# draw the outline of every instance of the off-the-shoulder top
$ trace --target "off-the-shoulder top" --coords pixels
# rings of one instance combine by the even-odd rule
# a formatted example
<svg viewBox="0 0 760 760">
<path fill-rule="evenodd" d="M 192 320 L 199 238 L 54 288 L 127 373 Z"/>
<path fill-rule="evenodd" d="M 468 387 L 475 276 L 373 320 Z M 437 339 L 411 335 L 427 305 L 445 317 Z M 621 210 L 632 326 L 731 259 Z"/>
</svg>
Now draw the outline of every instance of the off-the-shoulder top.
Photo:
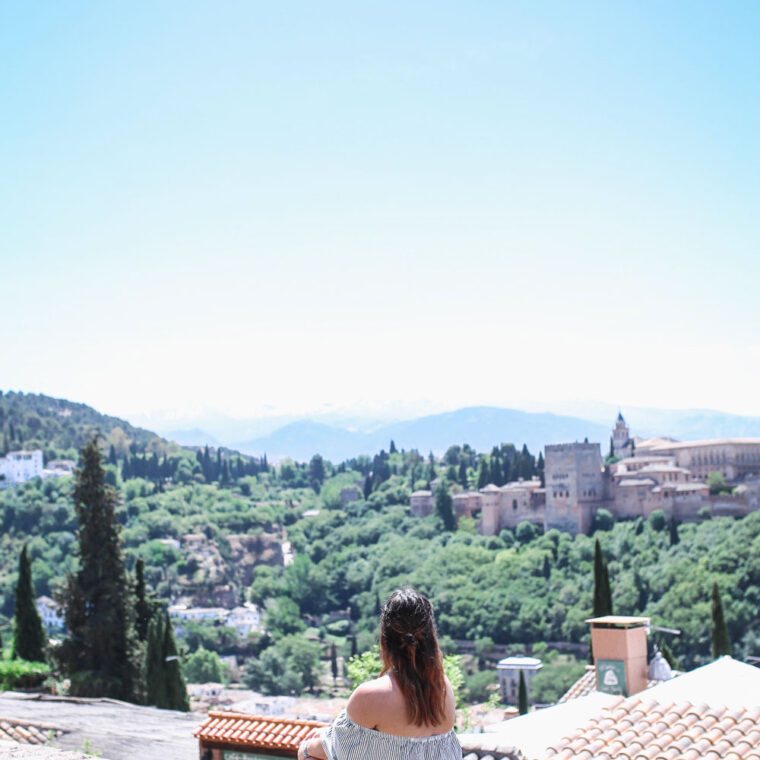
<svg viewBox="0 0 760 760">
<path fill-rule="evenodd" d="M 362 726 L 352 721 L 344 710 L 336 717 L 322 737 L 322 745 L 329 760 L 461 760 L 462 754 L 460 744 L 454 731 L 425 737 L 409 737 L 386 733 Z"/>
</svg>

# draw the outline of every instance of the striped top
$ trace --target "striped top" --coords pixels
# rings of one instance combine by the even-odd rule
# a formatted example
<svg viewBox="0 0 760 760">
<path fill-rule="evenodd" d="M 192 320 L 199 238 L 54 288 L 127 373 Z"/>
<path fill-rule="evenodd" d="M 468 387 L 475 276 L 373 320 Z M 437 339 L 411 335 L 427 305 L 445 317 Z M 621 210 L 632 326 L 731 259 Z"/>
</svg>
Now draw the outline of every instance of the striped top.
<svg viewBox="0 0 760 760">
<path fill-rule="evenodd" d="M 322 745 L 329 760 L 461 760 L 462 754 L 460 744 L 454 731 L 425 737 L 408 737 L 386 733 L 362 726 L 352 721 L 344 710 L 336 717 L 322 737 Z"/>
</svg>

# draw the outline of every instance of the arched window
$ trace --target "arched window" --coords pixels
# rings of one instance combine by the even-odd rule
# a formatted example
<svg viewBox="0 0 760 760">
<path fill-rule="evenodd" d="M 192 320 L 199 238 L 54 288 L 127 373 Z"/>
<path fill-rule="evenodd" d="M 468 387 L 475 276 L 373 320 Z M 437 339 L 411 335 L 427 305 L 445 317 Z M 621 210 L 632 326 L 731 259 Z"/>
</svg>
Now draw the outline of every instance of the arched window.
<svg viewBox="0 0 760 760">
<path fill-rule="evenodd" d="M 514 498 L 512 504 L 513 510 L 517 510 L 518 506 L 516 498 L 515 500 Z"/>
</svg>

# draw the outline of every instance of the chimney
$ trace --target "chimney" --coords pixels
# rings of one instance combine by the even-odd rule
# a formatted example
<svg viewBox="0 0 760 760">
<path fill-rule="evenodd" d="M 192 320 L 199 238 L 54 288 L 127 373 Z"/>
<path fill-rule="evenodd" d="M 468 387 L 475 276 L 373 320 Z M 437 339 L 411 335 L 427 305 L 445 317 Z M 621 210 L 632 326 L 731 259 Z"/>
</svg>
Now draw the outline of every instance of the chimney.
<svg viewBox="0 0 760 760">
<path fill-rule="evenodd" d="M 651 619 L 644 617 L 615 616 L 611 615 L 586 620 L 591 626 L 591 643 L 597 678 L 597 690 L 610 694 L 630 696 L 647 688 L 647 631 Z"/>
</svg>

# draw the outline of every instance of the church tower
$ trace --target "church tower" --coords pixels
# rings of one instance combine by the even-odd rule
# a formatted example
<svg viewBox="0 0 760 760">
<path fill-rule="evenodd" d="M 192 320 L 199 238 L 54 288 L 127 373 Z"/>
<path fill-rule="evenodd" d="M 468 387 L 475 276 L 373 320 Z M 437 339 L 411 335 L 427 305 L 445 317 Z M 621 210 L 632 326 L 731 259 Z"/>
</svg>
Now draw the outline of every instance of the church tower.
<svg viewBox="0 0 760 760">
<path fill-rule="evenodd" d="M 619 412 L 612 433 L 612 443 L 614 455 L 624 458 L 632 455 L 633 451 L 632 443 L 629 429 L 623 417 L 621 412 Z"/>
</svg>

